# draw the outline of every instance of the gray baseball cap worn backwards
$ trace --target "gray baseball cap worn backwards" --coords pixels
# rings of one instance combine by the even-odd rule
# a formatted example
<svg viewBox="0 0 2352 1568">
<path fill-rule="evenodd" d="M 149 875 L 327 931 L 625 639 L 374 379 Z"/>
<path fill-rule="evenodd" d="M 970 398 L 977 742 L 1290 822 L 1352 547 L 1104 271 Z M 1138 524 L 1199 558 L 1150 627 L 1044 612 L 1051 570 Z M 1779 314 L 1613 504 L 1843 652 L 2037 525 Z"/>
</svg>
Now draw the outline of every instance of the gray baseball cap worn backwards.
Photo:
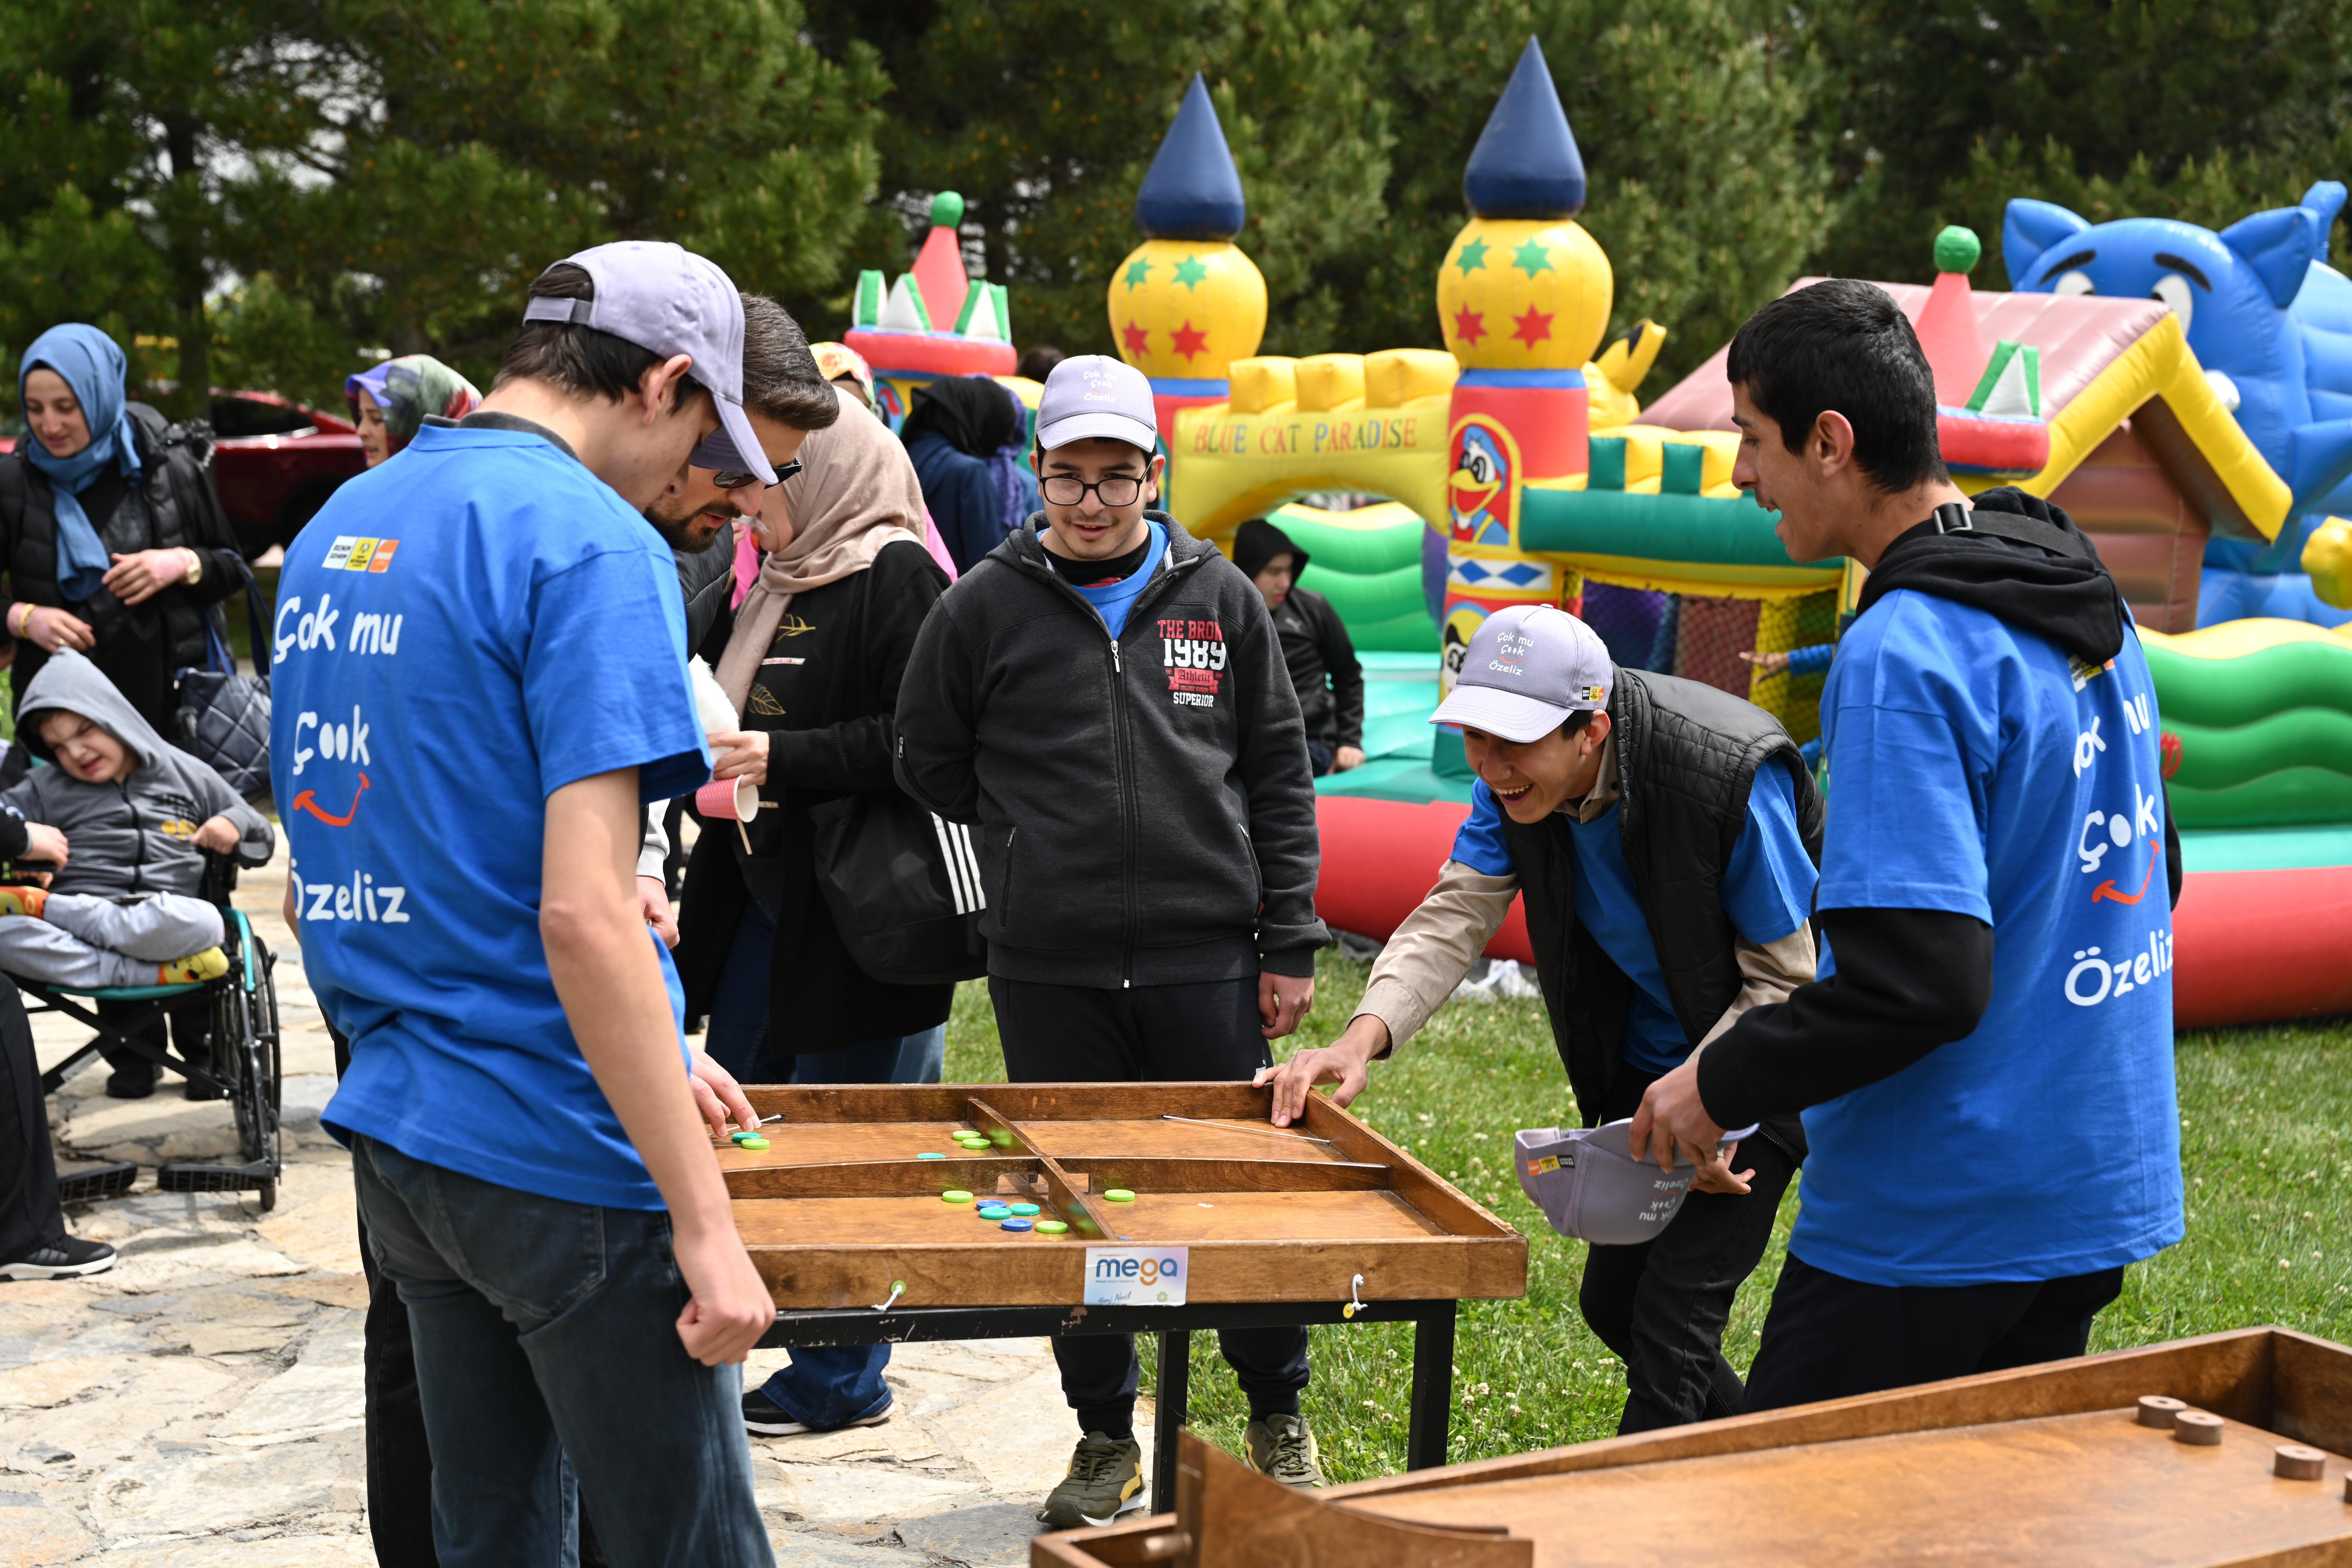
<svg viewBox="0 0 2352 1568">
<path fill-rule="evenodd" d="M 1157 447 L 1156 413 L 1150 382 L 1143 373 L 1122 361 L 1101 354 L 1067 358 L 1052 370 L 1040 398 L 1035 426 L 1037 445 L 1046 452 L 1087 438 L 1110 438 L 1136 445 L 1149 456 Z"/>
<path fill-rule="evenodd" d="M 719 266 L 670 242 L 625 241 L 595 246 L 564 258 L 589 272 L 594 293 L 588 300 L 535 297 L 527 304 L 524 319 L 584 326 L 612 335 L 665 359 L 682 354 L 691 358 L 691 377 L 712 394 L 720 427 L 690 454 L 689 465 L 717 471 L 748 471 L 772 486 L 777 480 L 751 425 L 742 402 L 742 369 L 745 329 L 741 296 Z"/>
<path fill-rule="evenodd" d="M 1486 618 L 1472 637 L 1451 691 L 1429 722 L 1470 727 L 1514 743 L 1530 743 L 1560 727 L 1575 711 L 1604 709 L 1613 683 L 1613 667 L 1605 643 L 1583 622 L 1551 605 L 1516 605 Z"/>
</svg>

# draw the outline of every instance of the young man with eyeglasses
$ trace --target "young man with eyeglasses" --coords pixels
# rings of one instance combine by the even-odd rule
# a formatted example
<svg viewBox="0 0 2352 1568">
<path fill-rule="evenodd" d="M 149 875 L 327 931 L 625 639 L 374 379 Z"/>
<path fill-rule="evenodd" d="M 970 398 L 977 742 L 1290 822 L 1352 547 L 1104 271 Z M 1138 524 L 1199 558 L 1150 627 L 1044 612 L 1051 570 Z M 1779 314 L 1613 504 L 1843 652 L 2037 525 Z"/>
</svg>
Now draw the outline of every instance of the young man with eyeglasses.
<svg viewBox="0 0 2352 1568">
<path fill-rule="evenodd" d="M 900 787 L 947 819 L 980 824 L 991 988 L 1009 1077 L 1015 1082 L 1245 1081 L 1272 1061 L 1266 1041 L 1288 1034 L 1312 1002 L 1314 952 L 1329 940 L 1312 906 L 1318 859 L 1314 797 L 1300 711 L 1273 624 L 1256 588 L 1214 548 L 1156 509 L 1163 470 L 1149 382 L 1119 361 L 1087 355 L 1057 365 L 1042 394 L 1034 454 L 1045 508 L 948 590 L 918 640 L 897 706 Z M 1066 1394 L 1085 1436 L 1040 1518 L 1058 1529 L 1101 1523 L 1147 1505 L 1132 1419 L 1139 1370 L 1131 1337 L 1093 1334 L 1054 1341 Z M 1308 1372 L 1303 1327 L 1225 1331 L 1220 1343 L 1251 1403 L 1248 1455 L 1256 1468 L 1293 1485 L 1321 1485 L 1313 1438 L 1297 1412 Z"/>
</svg>

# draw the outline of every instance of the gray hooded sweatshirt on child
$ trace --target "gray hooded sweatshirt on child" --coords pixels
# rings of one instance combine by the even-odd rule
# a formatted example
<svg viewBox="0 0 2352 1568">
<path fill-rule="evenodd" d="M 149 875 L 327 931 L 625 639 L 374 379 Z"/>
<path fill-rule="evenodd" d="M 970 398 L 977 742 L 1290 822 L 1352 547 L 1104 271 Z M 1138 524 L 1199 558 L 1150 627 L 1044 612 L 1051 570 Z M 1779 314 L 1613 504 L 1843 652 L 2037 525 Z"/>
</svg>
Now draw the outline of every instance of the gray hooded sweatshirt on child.
<svg viewBox="0 0 2352 1568">
<path fill-rule="evenodd" d="M 214 815 L 226 816 L 241 831 L 237 860 L 246 866 L 263 865 L 271 856 L 275 836 L 268 819 L 245 801 L 211 767 L 164 741 L 94 664 L 79 653 L 62 650 L 50 657 L 27 687 L 16 717 L 17 737 L 44 763 L 0 800 L 25 820 L 55 827 L 69 840 L 69 862 L 53 883 L 52 892 L 101 896 L 156 892 L 197 895 L 204 870 L 203 853 L 190 842 L 194 831 Z M 91 719 L 122 741 L 137 759 L 131 773 L 118 782 L 92 785 L 68 774 L 38 735 L 40 716 L 50 711 L 67 711 Z"/>
</svg>

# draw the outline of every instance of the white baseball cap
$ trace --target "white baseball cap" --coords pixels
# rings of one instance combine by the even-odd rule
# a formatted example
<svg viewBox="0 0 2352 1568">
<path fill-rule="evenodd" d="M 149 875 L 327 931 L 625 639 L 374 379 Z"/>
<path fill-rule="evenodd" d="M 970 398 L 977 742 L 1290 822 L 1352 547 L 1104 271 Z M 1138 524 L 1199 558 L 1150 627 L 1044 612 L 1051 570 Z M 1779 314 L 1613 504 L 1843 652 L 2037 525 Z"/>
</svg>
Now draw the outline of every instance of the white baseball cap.
<svg viewBox="0 0 2352 1568">
<path fill-rule="evenodd" d="M 1064 360 L 1050 372 L 1038 403 L 1035 435 L 1038 447 L 1047 452 L 1086 438 L 1110 438 L 1134 444 L 1150 455 L 1157 448 L 1156 413 L 1150 383 L 1142 372 L 1118 360 L 1102 355 L 1083 355 Z"/>
</svg>

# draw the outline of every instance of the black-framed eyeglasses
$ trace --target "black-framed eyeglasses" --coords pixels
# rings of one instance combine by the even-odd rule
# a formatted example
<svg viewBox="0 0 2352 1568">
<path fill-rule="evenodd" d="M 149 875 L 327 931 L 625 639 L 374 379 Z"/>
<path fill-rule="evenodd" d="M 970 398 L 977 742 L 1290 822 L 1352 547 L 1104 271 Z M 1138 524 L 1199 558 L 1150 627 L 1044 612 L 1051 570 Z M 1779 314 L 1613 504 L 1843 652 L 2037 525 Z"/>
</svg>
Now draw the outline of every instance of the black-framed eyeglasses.
<svg viewBox="0 0 2352 1568">
<path fill-rule="evenodd" d="M 1070 474 L 1045 476 L 1041 482 L 1041 490 L 1045 499 L 1057 506 L 1076 506 L 1082 504 L 1089 491 L 1094 493 L 1105 507 L 1118 507 L 1133 504 L 1139 498 L 1145 479 L 1134 475 L 1112 475 L 1100 481 L 1089 484 Z"/>
<path fill-rule="evenodd" d="M 746 487 L 758 482 L 758 476 L 749 472 L 732 471 L 722 471 L 714 474 L 713 484 L 722 491 L 730 491 Z M 779 484 L 803 471 L 803 462 L 796 458 L 776 466 L 776 483 Z"/>
</svg>

